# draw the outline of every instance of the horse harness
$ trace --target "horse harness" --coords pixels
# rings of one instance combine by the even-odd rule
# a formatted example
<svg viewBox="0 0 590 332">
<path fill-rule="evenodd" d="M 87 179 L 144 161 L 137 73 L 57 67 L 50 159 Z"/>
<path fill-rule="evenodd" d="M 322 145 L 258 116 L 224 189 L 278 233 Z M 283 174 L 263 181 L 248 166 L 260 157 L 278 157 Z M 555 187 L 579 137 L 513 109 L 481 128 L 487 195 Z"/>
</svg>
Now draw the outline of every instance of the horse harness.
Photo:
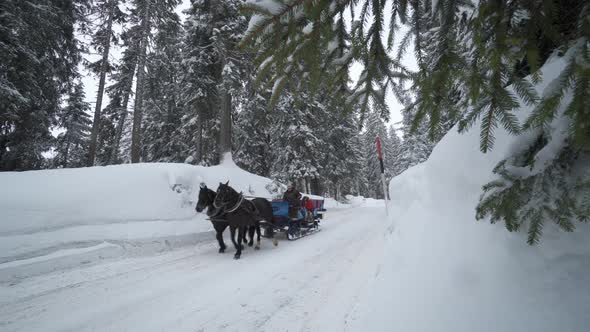
<svg viewBox="0 0 590 332">
<path fill-rule="evenodd" d="M 244 196 L 241 192 L 237 201 L 235 205 L 227 210 L 222 207 L 215 209 L 214 214 L 209 215 L 210 220 L 214 222 L 228 222 L 225 218 L 226 214 L 234 212 L 241 208 L 248 214 L 254 217 L 258 216 L 259 212 L 255 205 L 249 200 L 244 200 Z"/>
</svg>

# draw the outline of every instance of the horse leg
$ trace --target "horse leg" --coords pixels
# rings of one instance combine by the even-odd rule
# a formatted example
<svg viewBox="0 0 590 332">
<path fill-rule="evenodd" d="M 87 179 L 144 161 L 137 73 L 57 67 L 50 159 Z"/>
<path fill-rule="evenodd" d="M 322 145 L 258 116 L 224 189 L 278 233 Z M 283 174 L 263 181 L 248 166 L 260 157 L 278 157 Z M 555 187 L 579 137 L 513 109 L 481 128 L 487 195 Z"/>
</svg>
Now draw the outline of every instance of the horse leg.
<svg viewBox="0 0 590 332">
<path fill-rule="evenodd" d="M 273 244 L 275 247 L 278 246 L 278 242 L 277 238 L 276 238 L 274 233 L 274 229 L 272 225 L 272 223 L 269 228 L 268 226 L 269 235 L 272 239 Z"/>
<path fill-rule="evenodd" d="M 236 231 L 236 227 L 230 225 L 230 234 L 231 240 L 235 248 L 238 249 L 238 244 L 235 239 Z"/>
<path fill-rule="evenodd" d="M 245 242 L 246 242 L 245 237 L 245 233 L 241 235 L 240 236 L 239 227 L 234 226 L 230 226 L 230 229 L 232 242 L 237 249 L 238 244 L 235 239 L 236 237 L 236 229 L 238 229 L 238 236 L 240 237 L 239 240 L 243 240 L 240 242 L 240 246 L 242 250 L 246 248 L 243 246 L 245 245 L 241 244 L 242 241 Z"/>
<path fill-rule="evenodd" d="M 237 250 L 234 256 L 234 259 L 238 259 L 241 257 L 242 245 L 242 241 L 244 234 L 245 230 L 246 231 L 245 227 L 239 227 L 238 230 L 238 243 Z"/>
<path fill-rule="evenodd" d="M 274 219 L 272 213 L 272 208 L 269 210 L 271 211 L 270 214 L 265 217 L 266 220 L 270 227 L 268 227 L 269 233 L 269 234 L 272 239 L 273 244 L 275 247 L 278 246 L 278 241 L 276 237 L 275 237 L 273 225 Z"/>
<path fill-rule="evenodd" d="M 223 240 L 223 232 L 227 226 L 227 225 L 220 226 L 219 224 L 215 226 L 216 233 L 216 237 L 218 241 L 220 247 L 218 252 L 221 253 L 225 252 L 226 246 Z"/>
<path fill-rule="evenodd" d="M 261 230 L 261 228 L 259 222 L 255 227 L 257 238 L 257 240 L 255 248 L 256 250 L 260 249 Z M 253 233 L 252 236 L 253 238 Z"/>
<path fill-rule="evenodd" d="M 242 239 L 243 243 L 247 243 L 248 242 L 247 237 L 247 231 L 244 231 Z"/>
<path fill-rule="evenodd" d="M 254 242 L 254 234 L 255 230 L 254 226 L 249 226 L 248 229 L 248 234 L 250 238 L 249 243 L 248 241 L 248 246 L 252 247 Z"/>
</svg>

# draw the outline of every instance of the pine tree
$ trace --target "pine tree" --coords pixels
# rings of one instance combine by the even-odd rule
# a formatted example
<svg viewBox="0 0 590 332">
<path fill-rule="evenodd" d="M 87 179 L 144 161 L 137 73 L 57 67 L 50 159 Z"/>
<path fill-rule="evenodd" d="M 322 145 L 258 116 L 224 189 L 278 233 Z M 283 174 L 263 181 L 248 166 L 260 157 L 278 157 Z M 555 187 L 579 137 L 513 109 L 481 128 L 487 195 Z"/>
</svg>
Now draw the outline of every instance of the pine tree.
<svg viewBox="0 0 590 332">
<path fill-rule="evenodd" d="M 183 54 L 183 64 L 186 74 L 183 80 L 184 96 L 191 110 L 183 120 L 183 126 L 187 132 L 196 132 L 193 153 L 197 162 L 208 164 L 217 163 L 223 153 L 231 150 L 231 118 L 235 112 L 233 99 L 239 98 L 243 84 L 243 77 L 248 77 L 245 73 L 245 59 L 236 46 L 241 38 L 246 26 L 245 18 L 238 13 L 242 0 L 220 1 L 198 0 L 192 2 L 192 7 L 187 11 L 188 17 L 185 27 L 186 33 Z M 223 149 L 218 145 L 223 144 Z"/>
<path fill-rule="evenodd" d="M 321 159 L 317 155 L 317 151 L 321 151 L 322 143 L 317 136 L 312 124 L 317 115 L 312 110 L 312 106 L 317 111 L 321 110 L 321 106 L 314 103 L 309 95 L 303 95 L 298 101 L 291 94 L 285 93 L 278 102 L 277 107 L 276 129 L 272 138 L 271 146 L 276 155 L 272 174 L 273 178 L 277 178 L 285 182 L 296 182 L 301 191 L 307 191 L 309 181 L 319 175 Z"/>
<path fill-rule="evenodd" d="M 245 99 L 243 108 L 237 117 L 234 133 L 235 137 L 235 158 L 237 165 L 252 173 L 267 177 L 271 175 L 272 164 L 274 163 L 273 152 L 271 149 L 271 137 L 274 136 L 273 132 L 277 130 L 272 120 L 273 118 L 267 108 L 268 100 L 260 92 L 251 91 L 251 94 Z"/>
<path fill-rule="evenodd" d="M 69 95 L 67 102 L 67 106 L 63 108 L 58 116 L 59 121 L 58 125 L 65 130 L 57 138 L 57 144 L 55 152 L 54 163 L 54 167 L 80 167 L 86 164 L 87 158 L 91 120 L 89 115 L 90 105 L 85 100 L 85 96 L 82 83 L 76 83 Z"/>
<path fill-rule="evenodd" d="M 59 105 L 61 96 L 66 93 L 73 79 L 77 74 L 77 65 L 80 59 L 78 44 L 74 35 L 74 25 L 83 19 L 83 13 L 86 9 L 84 1 L 39 1 L 35 2 L 15 0 L 5 0 L 0 3 L 0 77 L 0 132 L 0 170 L 26 170 L 39 168 L 45 163 L 42 153 L 49 150 L 53 141 L 51 129 L 55 122 L 55 117 L 60 109 Z"/>
<path fill-rule="evenodd" d="M 171 162 L 183 162 L 187 157 L 187 147 L 184 138 L 181 134 L 181 120 L 184 110 L 182 104 L 180 76 L 181 70 L 180 64 L 181 60 L 180 47 L 182 34 L 182 29 L 179 18 L 175 13 L 160 25 L 155 39 L 153 52 L 148 56 L 147 63 L 144 132 L 145 140 L 143 158 L 146 161 Z"/>
<path fill-rule="evenodd" d="M 356 193 L 358 185 L 356 179 L 357 173 L 363 164 L 362 153 L 360 146 L 359 127 L 356 117 L 357 113 L 347 107 L 345 100 L 350 96 L 351 92 L 348 88 L 348 74 L 343 72 L 339 79 L 340 89 L 331 94 L 327 94 L 328 90 L 326 84 L 321 85 L 320 92 L 318 97 L 322 98 L 325 109 L 319 114 L 321 117 L 317 119 L 316 131 L 318 136 L 322 141 L 320 158 L 323 167 L 320 171 L 321 176 L 332 190 L 336 199 L 341 199 L 345 194 Z"/>
<path fill-rule="evenodd" d="M 325 132 L 324 145 L 325 149 L 322 163 L 323 167 L 320 173 L 334 188 L 335 199 L 340 199 L 344 194 L 357 193 L 358 184 L 356 180 L 357 173 L 362 166 L 362 152 L 360 148 L 360 142 L 358 126 L 354 118 L 352 113 L 342 110 L 339 112 L 331 111 L 327 113 L 328 115 L 327 123 L 334 124 L 330 126 L 323 126 L 321 130 Z"/>
<path fill-rule="evenodd" d="M 397 134 L 394 126 L 390 126 L 388 132 L 388 137 L 387 144 L 384 148 L 384 158 L 386 177 L 388 181 L 394 177 L 400 174 L 403 170 L 398 168 L 399 160 L 403 143 Z"/>
<path fill-rule="evenodd" d="M 152 4 L 153 0 L 135 0 L 136 6 L 135 10 L 140 21 L 139 38 L 137 66 L 137 76 L 133 117 L 132 137 L 131 146 L 131 163 L 137 163 L 140 161 L 142 144 L 142 129 L 141 129 L 143 114 L 143 103 L 144 95 L 143 93 L 145 85 L 144 79 L 145 75 L 146 54 L 151 30 L 152 26 L 150 17 L 155 16 L 151 11 L 155 11 L 156 2 Z"/>
<path fill-rule="evenodd" d="M 394 169 L 400 173 L 411 167 L 427 160 L 434 146 L 434 142 L 429 139 L 429 128 L 425 123 L 421 123 L 417 128 L 413 128 L 412 122 L 414 121 L 416 109 L 414 108 L 407 108 L 402 111 L 403 119 L 403 143 L 401 144 L 398 156 L 395 161 Z"/>
<path fill-rule="evenodd" d="M 99 162 L 108 164 L 120 162 L 126 160 L 126 152 L 130 148 L 130 161 L 135 162 L 139 161 L 143 147 L 141 139 L 144 107 L 145 70 L 148 53 L 148 48 L 153 39 L 152 32 L 167 24 L 170 20 L 174 20 L 175 14 L 174 10 L 178 4 L 178 0 L 132 0 L 133 6 L 129 15 L 129 25 L 122 35 L 124 53 L 117 71 L 112 77 L 114 84 L 107 89 L 110 98 L 110 102 L 104 110 L 105 115 L 101 119 L 99 138 Z M 136 86 L 132 124 L 128 116 L 128 106 L 133 94 L 132 89 L 134 78 L 136 78 Z M 125 135 L 129 125 L 131 125 L 131 146 L 121 145 L 122 142 L 127 142 Z"/>
<path fill-rule="evenodd" d="M 122 137 L 125 130 L 125 124 L 128 123 L 129 108 L 129 102 L 132 96 L 132 87 L 138 60 L 139 32 L 138 34 L 139 26 L 133 26 L 122 33 L 121 38 L 123 42 L 123 54 L 116 71 L 111 78 L 114 83 L 106 89 L 110 99 L 110 101 L 106 108 L 102 111 L 100 123 L 99 139 L 97 157 L 99 164 L 112 164 L 121 162 L 121 155 L 120 150 Z"/>
<path fill-rule="evenodd" d="M 121 0 L 102 0 L 95 3 L 93 11 L 96 16 L 97 23 L 97 27 L 92 37 L 92 46 L 103 55 L 100 60 L 90 64 L 90 69 L 99 76 L 99 82 L 92 129 L 89 148 L 88 161 L 88 166 L 94 165 L 96 155 L 98 135 L 100 129 L 102 102 L 106 80 L 106 75 L 111 72 L 112 67 L 109 61 L 110 47 L 116 37 L 114 29 L 114 24 L 120 24 L 124 22 L 125 16 L 119 7 Z"/>
</svg>

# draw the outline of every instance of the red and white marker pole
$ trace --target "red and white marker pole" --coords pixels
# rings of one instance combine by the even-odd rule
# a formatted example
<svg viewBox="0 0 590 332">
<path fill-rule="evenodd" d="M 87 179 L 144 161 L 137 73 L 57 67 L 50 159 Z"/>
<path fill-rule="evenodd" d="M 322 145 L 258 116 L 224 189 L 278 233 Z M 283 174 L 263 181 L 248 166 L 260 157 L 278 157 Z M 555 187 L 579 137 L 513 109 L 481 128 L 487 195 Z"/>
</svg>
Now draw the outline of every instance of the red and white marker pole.
<svg viewBox="0 0 590 332">
<path fill-rule="evenodd" d="M 381 145 L 379 136 L 377 136 L 376 139 L 376 143 L 378 155 L 378 158 L 380 162 L 381 178 L 383 189 L 384 199 L 385 203 L 386 215 L 388 215 L 388 211 L 387 196 L 388 198 L 386 187 L 386 181 L 384 173 L 384 167 L 382 153 Z"/>
</svg>

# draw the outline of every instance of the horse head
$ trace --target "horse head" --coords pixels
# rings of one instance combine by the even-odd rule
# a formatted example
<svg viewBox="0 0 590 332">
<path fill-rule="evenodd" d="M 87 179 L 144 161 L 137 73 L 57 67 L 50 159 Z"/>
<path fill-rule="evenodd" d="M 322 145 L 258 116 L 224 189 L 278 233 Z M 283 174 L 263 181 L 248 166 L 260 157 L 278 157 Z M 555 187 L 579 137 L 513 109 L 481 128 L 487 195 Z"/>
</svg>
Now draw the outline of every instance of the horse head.
<svg viewBox="0 0 590 332">
<path fill-rule="evenodd" d="M 238 194 L 233 188 L 228 185 L 229 181 L 224 184 L 220 182 L 216 194 L 213 204 L 214 207 L 219 208 L 223 207 L 229 204 L 234 203 L 237 198 Z"/>
<path fill-rule="evenodd" d="M 197 212 L 201 212 L 206 208 L 213 205 L 215 197 L 215 192 L 208 188 L 207 187 L 203 182 L 200 186 L 200 188 L 198 200 L 196 208 Z"/>
</svg>

